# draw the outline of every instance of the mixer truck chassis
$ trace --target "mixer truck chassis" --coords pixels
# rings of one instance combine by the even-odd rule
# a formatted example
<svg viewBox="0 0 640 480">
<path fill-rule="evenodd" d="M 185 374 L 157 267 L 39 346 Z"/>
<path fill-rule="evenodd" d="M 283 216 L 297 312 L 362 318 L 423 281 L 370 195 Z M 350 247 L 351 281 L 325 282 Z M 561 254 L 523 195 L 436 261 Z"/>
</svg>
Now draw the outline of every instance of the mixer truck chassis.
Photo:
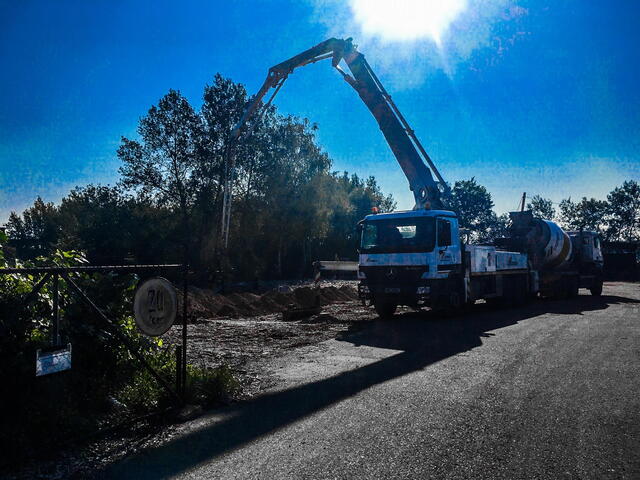
<svg viewBox="0 0 640 480">
<path fill-rule="evenodd" d="M 445 313 L 456 311 L 482 300 L 489 304 L 497 306 L 514 306 L 521 305 L 536 297 L 555 299 L 571 298 L 577 296 L 580 288 L 589 289 L 593 295 L 600 295 L 602 291 L 602 279 L 594 275 L 581 276 L 578 272 L 539 272 L 531 270 L 515 270 L 503 272 L 466 272 L 466 275 L 456 275 L 445 279 L 419 282 L 371 284 L 361 283 L 358 288 L 359 295 L 363 303 L 373 305 L 380 317 L 389 317 L 394 313 L 398 305 L 406 305 L 418 309 L 426 307 Z"/>
</svg>

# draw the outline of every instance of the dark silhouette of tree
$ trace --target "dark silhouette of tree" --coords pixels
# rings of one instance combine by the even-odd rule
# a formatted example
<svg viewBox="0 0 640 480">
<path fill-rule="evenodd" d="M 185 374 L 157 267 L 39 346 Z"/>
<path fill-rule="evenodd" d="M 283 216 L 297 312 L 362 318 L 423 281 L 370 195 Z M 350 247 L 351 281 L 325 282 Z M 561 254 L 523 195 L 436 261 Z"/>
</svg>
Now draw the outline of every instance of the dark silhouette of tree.
<svg viewBox="0 0 640 480">
<path fill-rule="evenodd" d="M 61 228 L 58 209 L 53 203 L 45 203 L 39 195 L 32 206 L 25 209 L 21 216 L 11 211 L 6 227 L 6 232 L 16 249 L 17 257 L 24 259 L 33 259 L 39 256 L 47 255 L 54 251 L 61 234 Z"/>
<path fill-rule="evenodd" d="M 594 198 L 588 199 L 584 197 L 578 202 L 573 202 L 570 198 L 562 200 L 559 205 L 560 214 L 559 215 L 561 225 L 568 230 L 579 230 L 596 231 L 606 238 L 606 230 L 608 205 L 606 201 L 598 200 Z"/>
<path fill-rule="evenodd" d="M 456 181 L 451 189 L 449 194 L 444 196 L 444 202 L 447 208 L 457 213 L 460 227 L 469 230 L 472 241 L 487 241 L 491 237 L 490 233 L 492 229 L 496 227 L 497 218 L 493 210 L 494 204 L 492 200 L 491 195 L 484 186 L 478 184 L 474 177 L 468 180 L 462 180 Z"/>
<path fill-rule="evenodd" d="M 534 195 L 526 206 L 527 209 L 532 211 L 534 217 L 542 219 L 551 220 L 555 218 L 556 213 L 551 200 L 538 195 Z"/>
<path fill-rule="evenodd" d="M 622 186 L 616 188 L 608 194 L 608 223 L 607 234 L 610 239 L 619 240 L 635 241 L 640 240 L 640 185 L 637 181 L 632 180 L 624 182 Z"/>
<path fill-rule="evenodd" d="M 200 178 L 197 167 L 200 163 L 199 152 L 203 136 L 202 117 L 196 113 L 187 100 L 177 91 L 171 90 L 159 101 L 158 106 L 152 106 L 145 117 L 141 117 L 138 128 L 139 141 L 123 138 L 117 154 L 123 164 L 120 171 L 122 177 L 121 184 L 125 187 L 150 196 L 156 200 L 179 210 L 182 220 L 183 233 L 182 237 L 184 262 L 190 263 L 191 252 L 189 224 L 191 211 L 197 197 L 197 185 Z"/>
</svg>

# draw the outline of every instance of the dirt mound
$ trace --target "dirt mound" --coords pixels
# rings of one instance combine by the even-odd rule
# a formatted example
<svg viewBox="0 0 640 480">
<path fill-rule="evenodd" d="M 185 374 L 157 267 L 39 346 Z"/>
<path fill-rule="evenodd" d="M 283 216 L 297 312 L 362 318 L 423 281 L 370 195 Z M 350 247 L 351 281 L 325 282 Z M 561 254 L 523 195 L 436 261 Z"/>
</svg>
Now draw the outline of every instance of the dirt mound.
<svg viewBox="0 0 640 480">
<path fill-rule="evenodd" d="M 340 293 L 344 295 L 350 300 L 357 300 L 359 299 L 357 291 L 354 287 L 344 285 L 339 288 Z"/>
<path fill-rule="evenodd" d="M 254 307 L 251 303 L 251 298 L 247 296 L 249 294 L 233 293 L 226 297 L 240 314 L 246 316 L 250 316 L 262 313 L 254 308 Z"/>
<path fill-rule="evenodd" d="M 288 294 L 277 291 L 272 291 L 266 292 L 263 296 L 274 302 L 282 308 L 285 308 L 292 303 L 295 303 L 293 299 L 293 295 L 289 292 Z"/>
<path fill-rule="evenodd" d="M 268 313 L 275 313 L 279 312 L 283 310 L 283 306 L 268 297 L 263 295 L 264 296 L 259 296 L 257 300 L 252 304 L 256 310 Z"/>
<path fill-rule="evenodd" d="M 331 285 L 318 288 L 307 286 L 286 289 L 278 288 L 259 295 L 250 292 L 234 293 L 224 295 L 205 289 L 190 286 L 189 295 L 190 320 L 194 322 L 199 318 L 227 317 L 232 318 L 247 317 L 277 313 L 287 310 L 291 307 L 300 308 L 311 308 L 319 304 L 324 306 L 332 303 L 357 300 L 357 292 L 353 286 L 343 285 L 338 288 Z"/>
<path fill-rule="evenodd" d="M 318 304 L 319 296 L 319 290 L 309 287 L 302 287 L 294 290 L 293 294 L 298 305 L 303 308 L 310 308 L 315 306 Z"/>
<path fill-rule="evenodd" d="M 216 314 L 217 316 L 226 317 L 237 318 L 240 316 L 238 313 L 237 309 L 229 305 L 224 305 Z"/>
<path fill-rule="evenodd" d="M 331 287 L 322 288 L 320 294 L 324 305 L 344 300 L 344 298 L 340 295 L 338 290 L 336 287 L 330 286 Z"/>
</svg>

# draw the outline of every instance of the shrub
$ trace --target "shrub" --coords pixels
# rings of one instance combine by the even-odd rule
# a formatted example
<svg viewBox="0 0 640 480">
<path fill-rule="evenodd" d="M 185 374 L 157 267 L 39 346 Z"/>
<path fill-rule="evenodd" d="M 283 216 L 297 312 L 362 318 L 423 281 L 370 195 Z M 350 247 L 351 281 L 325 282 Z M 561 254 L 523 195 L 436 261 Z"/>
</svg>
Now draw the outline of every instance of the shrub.
<svg viewBox="0 0 640 480">
<path fill-rule="evenodd" d="M 42 377 L 35 377 L 35 358 L 37 349 L 51 345 L 51 321 L 53 298 L 50 282 L 46 283 L 31 305 L 25 307 L 22 302 L 38 280 L 35 276 L 0 275 L 0 382 L 3 392 L 0 410 L 0 449 L 3 453 L 2 458 L 13 462 L 30 457 L 58 443 L 80 438 L 111 422 L 120 422 L 125 418 L 170 406 L 174 400 L 113 333 L 114 326 L 106 325 L 67 288 L 64 280 L 60 279 L 60 301 L 62 344 L 73 343 L 73 365 L 71 370 Z M 160 375 L 172 386 L 175 382 L 176 361 L 173 348 L 139 333 L 131 313 L 132 298 L 139 279 L 134 275 L 115 275 L 83 274 L 74 276 L 74 280 L 107 315 L 117 323 L 117 327 Z M 187 402 L 208 405 L 227 399 L 236 391 L 238 386 L 227 367 L 210 370 L 188 365 Z M 69 266 L 85 263 L 84 257 L 78 252 L 57 252 L 50 259 L 38 258 L 31 264 L 15 265 L 24 266 L 54 263 Z M 0 267 L 7 267 L 0 247 Z M 0 246 L 5 238 L 0 235 Z"/>
</svg>

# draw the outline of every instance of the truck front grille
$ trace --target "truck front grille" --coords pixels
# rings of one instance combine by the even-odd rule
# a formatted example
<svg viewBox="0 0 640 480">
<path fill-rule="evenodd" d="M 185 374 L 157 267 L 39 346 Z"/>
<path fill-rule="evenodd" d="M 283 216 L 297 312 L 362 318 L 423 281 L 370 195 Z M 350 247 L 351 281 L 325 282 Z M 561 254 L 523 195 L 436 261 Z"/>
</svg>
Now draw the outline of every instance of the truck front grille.
<svg viewBox="0 0 640 480">
<path fill-rule="evenodd" d="M 361 266 L 360 271 L 364 273 L 366 277 L 366 283 L 371 286 L 376 285 L 383 285 L 388 286 L 399 285 L 399 286 L 412 284 L 414 285 L 419 282 L 423 274 L 429 271 L 428 265 L 422 266 Z"/>
</svg>

